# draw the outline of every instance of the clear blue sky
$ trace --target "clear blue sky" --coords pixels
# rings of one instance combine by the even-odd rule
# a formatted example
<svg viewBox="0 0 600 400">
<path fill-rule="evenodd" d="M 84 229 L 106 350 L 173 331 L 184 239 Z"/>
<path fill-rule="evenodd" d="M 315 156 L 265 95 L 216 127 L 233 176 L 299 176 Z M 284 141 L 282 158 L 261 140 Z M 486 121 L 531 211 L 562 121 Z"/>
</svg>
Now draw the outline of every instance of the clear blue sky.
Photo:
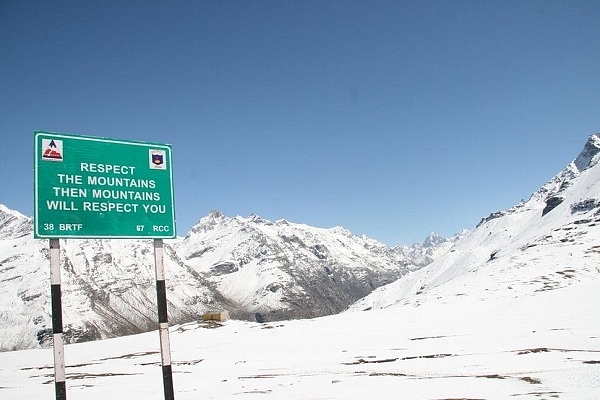
<svg viewBox="0 0 600 400">
<path fill-rule="evenodd" d="M 213 208 L 230 216 L 256 214 L 271 220 L 282 219 L 322 227 L 342 226 L 394 246 L 422 241 L 432 230 L 447 237 L 464 228 L 470 229 L 491 212 L 510 207 L 531 194 L 576 157 L 590 134 L 600 131 L 600 1 L 169 1 L 42 1 L 0 0 L 0 133 L 2 156 L 0 163 L 0 202 L 29 216 L 33 215 L 33 129 L 172 144 L 178 233 L 182 235 Z"/>
</svg>

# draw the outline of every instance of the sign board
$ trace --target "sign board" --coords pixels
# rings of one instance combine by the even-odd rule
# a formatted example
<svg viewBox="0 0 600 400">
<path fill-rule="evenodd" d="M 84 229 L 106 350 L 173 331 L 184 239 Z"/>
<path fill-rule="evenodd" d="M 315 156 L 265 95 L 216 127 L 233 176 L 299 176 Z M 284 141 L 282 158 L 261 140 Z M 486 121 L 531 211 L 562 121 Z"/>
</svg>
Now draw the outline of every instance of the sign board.
<svg viewBox="0 0 600 400">
<path fill-rule="evenodd" d="M 175 223 L 171 149 L 171 145 L 34 131 L 34 238 L 174 238 L 176 234 Z"/>
</svg>

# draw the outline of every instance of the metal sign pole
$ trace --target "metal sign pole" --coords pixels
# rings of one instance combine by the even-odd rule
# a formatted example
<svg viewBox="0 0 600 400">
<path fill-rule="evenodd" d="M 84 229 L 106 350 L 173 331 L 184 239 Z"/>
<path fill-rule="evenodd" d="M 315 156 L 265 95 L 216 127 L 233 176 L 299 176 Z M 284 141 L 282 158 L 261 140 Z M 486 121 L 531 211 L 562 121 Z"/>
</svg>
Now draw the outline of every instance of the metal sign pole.
<svg viewBox="0 0 600 400">
<path fill-rule="evenodd" d="M 59 239 L 49 239 L 50 244 L 51 290 L 52 319 L 53 339 L 54 364 L 55 378 L 55 386 L 56 400 L 66 400 L 66 381 L 64 351 L 62 313 L 61 294 L 60 259 L 60 244 Z"/>
<path fill-rule="evenodd" d="M 166 288 L 165 279 L 163 239 L 154 239 L 154 251 L 156 275 L 157 298 L 159 327 L 159 333 L 161 349 L 161 355 L 163 378 L 164 394 L 165 400 L 174 400 L 174 393 L 172 375 L 169 335 L 169 331 L 167 311 Z"/>
</svg>

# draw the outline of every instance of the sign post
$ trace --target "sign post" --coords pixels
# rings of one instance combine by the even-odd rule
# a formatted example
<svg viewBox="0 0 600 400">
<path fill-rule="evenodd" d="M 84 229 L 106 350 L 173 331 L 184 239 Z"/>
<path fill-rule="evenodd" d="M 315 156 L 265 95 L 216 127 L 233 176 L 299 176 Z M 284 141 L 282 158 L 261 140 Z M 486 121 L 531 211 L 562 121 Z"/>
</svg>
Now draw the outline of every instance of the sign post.
<svg viewBox="0 0 600 400">
<path fill-rule="evenodd" d="M 60 261 L 60 246 L 59 239 L 50 239 L 49 248 L 50 246 L 51 282 L 51 298 L 53 341 L 54 362 L 55 376 L 55 386 L 56 400 L 62 400 L 66 399 L 66 382 L 63 335 L 62 311 L 61 292 Z"/>
<path fill-rule="evenodd" d="M 154 239 L 154 250 L 156 278 L 157 297 L 159 328 L 159 335 L 161 347 L 161 358 L 163 374 L 163 383 L 165 400 L 173 400 L 174 398 L 169 338 L 166 295 L 166 289 L 164 263 L 164 251 L 162 239 Z"/>
<path fill-rule="evenodd" d="M 56 400 L 66 400 L 66 381 L 64 353 L 60 276 L 60 238 L 125 238 L 154 239 L 159 329 L 163 370 L 163 385 L 166 400 L 174 400 L 168 329 L 166 291 L 163 257 L 163 238 L 174 238 L 176 234 L 172 174 L 171 145 L 34 131 L 34 238 L 50 238 L 52 313 Z"/>
</svg>

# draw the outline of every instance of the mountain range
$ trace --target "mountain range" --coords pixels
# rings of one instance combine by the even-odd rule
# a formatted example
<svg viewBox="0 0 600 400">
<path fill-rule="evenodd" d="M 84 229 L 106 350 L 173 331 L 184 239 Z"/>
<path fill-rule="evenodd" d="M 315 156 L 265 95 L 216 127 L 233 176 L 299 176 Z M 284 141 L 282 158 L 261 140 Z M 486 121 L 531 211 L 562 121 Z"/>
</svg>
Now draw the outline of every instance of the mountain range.
<svg viewBox="0 0 600 400">
<path fill-rule="evenodd" d="M 408 246 L 398 251 L 364 236 L 357 236 L 342 227 L 326 229 L 281 220 L 272 222 L 255 215 L 247 217 L 228 217 L 217 211 L 212 211 L 196 224 L 185 237 L 165 241 L 165 260 L 169 322 L 175 324 L 199 320 L 204 312 L 228 310 L 233 318 L 262 322 L 298 318 L 309 318 L 338 313 L 379 286 L 390 283 L 423 263 L 424 253 L 435 248 L 436 243 L 418 244 L 413 263 Z M 157 322 L 155 276 L 152 240 L 65 239 L 60 241 L 64 335 L 67 343 L 79 342 L 138 333 L 155 329 Z M 48 241 L 32 239 L 32 219 L 5 207 L 0 206 L 0 309 L 0 322 L 7 328 L 0 333 L 0 351 L 49 346 L 52 340 Z"/>
</svg>

